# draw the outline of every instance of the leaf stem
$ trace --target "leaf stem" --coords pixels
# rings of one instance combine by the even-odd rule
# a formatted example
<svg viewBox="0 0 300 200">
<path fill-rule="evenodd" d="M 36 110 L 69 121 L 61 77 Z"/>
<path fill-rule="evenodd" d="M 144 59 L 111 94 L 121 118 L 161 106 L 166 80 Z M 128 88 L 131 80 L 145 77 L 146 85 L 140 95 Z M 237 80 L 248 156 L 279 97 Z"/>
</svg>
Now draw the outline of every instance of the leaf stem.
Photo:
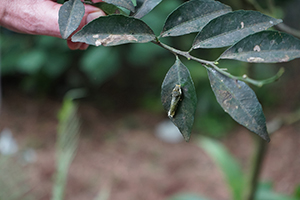
<svg viewBox="0 0 300 200">
<path fill-rule="evenodd" d="M 262 87 L 263 85 L 271 83 L 276 81 L 281 77 L 284 72 L 284 70 L 285 69 L 281 68 L 276 75 L 270 78 L 263 80 L 256 80 L 249 78 L 246 74 L 242 76 L 235 76 L 224 70 L 225 69 L 220 68 L 217 66 L 215 61 L 209 61 L 201 59 L 198 58 L 191 55 L 190 54 L 189 52 L 179 50 L 162 43 L 157 39 L 154 41 L 152 41 L 153 43 L 158 45 L 167 50 L 168 50 L 176 55 L 180 55 L 185 57 L 189 60 L 193 60 L 200 63 L 204 65 L 208 65 L 210 66 L 220 73 L 230 78 L 237 80 L 243 81 L 254 85 L 258 87 Z"/>
</svg>

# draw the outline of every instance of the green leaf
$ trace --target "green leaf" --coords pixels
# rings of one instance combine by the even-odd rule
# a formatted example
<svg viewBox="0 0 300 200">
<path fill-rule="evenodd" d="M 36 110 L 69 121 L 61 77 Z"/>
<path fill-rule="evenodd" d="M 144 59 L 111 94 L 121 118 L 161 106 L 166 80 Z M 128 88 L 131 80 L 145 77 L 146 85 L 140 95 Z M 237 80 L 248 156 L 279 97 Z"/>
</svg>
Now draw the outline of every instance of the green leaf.
<svg viewBox="0 0 300 200">
<path fill-rule="evenodd" d="M 85 8 L 83 4 L 80 0 L 69 0 L 62 5 L 59 11 L 59 18 L 58 20 L 60 32 L 63 39 L 67 39 L 78 27 L 83 17 L 85 12 Z"/>
<path fill-rule="evenodd" d="M 178 194 L 173 196 L 167 199 L 170 200 L 208 200 L 208 198 L 202 197 L 198 195 L 190 193 L 181 193 L 183 194 Z"/>
<path fill-rule="evenodd" d="M 78 141 L 80 133 L 80 121 L 77 115 L 77 105 L 73 102 L 72 95 L 66 95 L 64 99 L 63 104 L 58 114 L 58 119 L 59 121 L 57 133 L 56 156 L 56 170 L 53 187 L 52 193 L 53 199 L 57 200 L 64 199 L 65 190 L 67 179 L 68 172 L 70 165 L 74 158 L 76 154 L 76 150 L 78 145 Z M 69 91 L 73 95 L 79 92 L 78 90 L 73 92 Z"/>
<path fill-rule="evenodd" d="M 207 68 L 210 83 L 218 102 L 224 110 L 226 112 L 236 121 L 261 137 L 268 142 L 270 141 L 267 130 L 265 117 L 263 113 L 262 108 L 255 94 L 251 88 L 246 84 L 244 82 L 232 79 L 222 74 L 211 68 Z"/>
<path fill-rule="evenodd" d="M 255 194 L 255 200 L 296 200 L 300 199 L 296 197 L 290 197 L 280 194 L 279 194 L 272 190 L 272 185 L 268 185 L 260 183 L 258 186 L 257 190 Z"/>
<path fill-rule="evenodd" d="M 20 56 L 18 60 L 18 70 L 25 73 L 31 74 L 36 73 L 42 68 L 45 63 L 47 59 L 47 55 L 46 52 L 37 49 L 35 50 L 29 51 Z"/>
<path fill-rule="evenodd" d="M 242 199 L 243 192 L 245 184 L 245 178 L 241 168 L 238 162 L 236 161 L 222 144 L 214 140 L 210 139 L 206 137 L 202 137 L 199 141 L 199 146 L 205 150 L 221 169 L 225 176 L 227 182 L 231 189 L 232 195 L 234 200 L 238 200 Z"/>
<path fill-rule="evenodd" d="M 137 0 L 137 5 L 135 14 L 133 16 L 136 18 L 141 18 L 147 14 L 157 6 L 162 0 Z"/>
<path fill-rule="evenodd" d="M 300 199 L 300 185 L 299 185 L 295 187 L 294 196 L 299 199 Z"/>
<path fill-rule="evenodd" d="M 125 8 L 133 12 L 135 11 L 134 5 L 133 4 L 131 0 L 103 0 L 103 1 L 108 3 L 111 4 Z"/>
<path fill-rule="evenodd" d="M 230 7 L 219 2 L 211 0 L 192 0 L 183 4 L 173 11 L 168 17 L 164 25 L 163 30 L 161 34 L 162 37 L 171 36 L 178 36 L 188 34 L 194 32 L 198 32 L 212 19 L 219 16 L 231 11 Z"/>
<path fill-rule="evenodd" d="M 176 85 L 180 85 L 182 93 L 180 99 L 178 103 L 177 109 L 175 109 L 175 114 L 173 117 L 169 117 L 172 122 L 177 126 L 186 141 L 189 141 L 194 120 L 195 111 L 196 111 L 197 100 L 195 88 L 190 74 L 188 70 L 184 64 L 177 58 L 175 64 L 171 67 L 166 76 L 162 84 L 161 99 L 163 106 L 166 111 L 169 111 L 171 104 L 172 96 L 172 92 Z"/>
<path fill-rule="evenodd" d="M 100 17 L 94 20 L 85 26 L 82 29 L 72 36 L 72 42 L 84 42 L 88 44 L 97 46 L 101 45 L 106 46 L 111 46 L 123 44 L 128 43 L 145 43 L 154 40 L 155 36 L 152 30 L 142 21 L 138 19 L 131 17 L 120 15 L 110 15 L 108 16 Z"/>
<path fill-rule="evenodd" d="M 120 14 L 127 15 L 124 11 L 115 5 L 104 2 L 98 2 L 100 3 L 96 3 L 92 5 L 95 6 L 99 8 L 103 11 L 108 15 L 115 14 Z"/>
<path fill-rule="evenodd" d="M 80 69 L 86 74 L 90 81 L 92 83 L 98 86 L 102 84 L 106 81 L 117 72 L 120 66 L 120 58 L 118 57 L 118 53 L 111 48 L 99 48 L 93 47 L 95 48 L 90 48 L 83 54 L 81 59 L 80 62 Z"/>
<path fill-rule="evenodd" d="M 275 31 L 262 31 L 248 36 L 229 48 L 221 55 L 219 59 L 233 59 L 248 62 L 263 63 L 267 63 L 286 62 L 300 57 L 300 40 L 286 33 Z"/>
<path fill-rule="evenodd" d="M 193 44 L 193 49 L 202 48 L 216 48 L 220 47 L 229 46 L 235 43 L 245 37 L 249 35 L 269 28 L 283 21 L 282 20 L 273 18 L 256 11 L 250 11 L 240 10 L 238 11 L 234 11 L 218 17 L 210 21 L 202 30 L 196 37 Z"/>
</svg>

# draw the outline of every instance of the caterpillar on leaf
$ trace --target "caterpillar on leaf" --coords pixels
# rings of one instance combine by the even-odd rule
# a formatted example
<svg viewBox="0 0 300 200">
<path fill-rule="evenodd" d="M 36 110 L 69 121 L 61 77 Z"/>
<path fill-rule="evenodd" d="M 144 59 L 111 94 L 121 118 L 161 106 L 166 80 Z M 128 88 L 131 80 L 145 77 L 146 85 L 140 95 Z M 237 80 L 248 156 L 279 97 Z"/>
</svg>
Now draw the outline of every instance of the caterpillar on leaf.
<svg viewBox="0 0 300 200">
<path fill-rule="evenodd" d="M 168 112 L 168 116 L 172 118 L 175 116 L 176 110 L 178 106 L 178 104 L 181 98 L 182 93 L 181 89 L 181 85 L 177 85 L 176 83 L 176 85 L 172 91 L 172 96 L 170 108 Z"/>
</svg>

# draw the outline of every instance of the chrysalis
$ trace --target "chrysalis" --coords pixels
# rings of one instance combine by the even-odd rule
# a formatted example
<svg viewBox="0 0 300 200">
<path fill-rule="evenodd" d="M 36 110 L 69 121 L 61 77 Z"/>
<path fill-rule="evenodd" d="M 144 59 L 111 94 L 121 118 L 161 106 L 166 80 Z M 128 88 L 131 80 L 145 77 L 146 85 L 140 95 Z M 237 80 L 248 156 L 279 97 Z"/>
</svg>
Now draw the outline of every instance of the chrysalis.
<svg viewBox="0 0 300 200">
<path fill-rule="evenodd" d="M 175 114 L 178 104 L 181 98 L 182 93 L 181 89 L 181 85 L 177 85 L 177 83 L 175 87 L 172 91 L 172 96 L 170 108 L 168 112 L 168 116 L 173 118 Z"/>
</svg>

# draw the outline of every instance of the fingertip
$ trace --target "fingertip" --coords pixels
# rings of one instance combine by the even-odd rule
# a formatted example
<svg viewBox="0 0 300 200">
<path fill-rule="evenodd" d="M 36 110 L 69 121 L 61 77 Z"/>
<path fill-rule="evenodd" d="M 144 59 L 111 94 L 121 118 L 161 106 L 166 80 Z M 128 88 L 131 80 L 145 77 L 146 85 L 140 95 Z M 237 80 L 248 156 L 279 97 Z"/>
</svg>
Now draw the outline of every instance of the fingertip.
<svg viewBox="0 0 300 200">
<path fill-rule="evenodd" d="M 79 49 L 81 50 L 85 50 L 90 46 L 88 44 L 84 43 L 82 43 Z"/>
<path fill-rule="evenodd" d="M 82 43 L 78 42 L 72 42 L 71 40 L 67 40 L 67 44 L 69 48 L 69 49 L 73 50 L 77 50 L 78 49 L 81 47 Z"/>
</svg>

